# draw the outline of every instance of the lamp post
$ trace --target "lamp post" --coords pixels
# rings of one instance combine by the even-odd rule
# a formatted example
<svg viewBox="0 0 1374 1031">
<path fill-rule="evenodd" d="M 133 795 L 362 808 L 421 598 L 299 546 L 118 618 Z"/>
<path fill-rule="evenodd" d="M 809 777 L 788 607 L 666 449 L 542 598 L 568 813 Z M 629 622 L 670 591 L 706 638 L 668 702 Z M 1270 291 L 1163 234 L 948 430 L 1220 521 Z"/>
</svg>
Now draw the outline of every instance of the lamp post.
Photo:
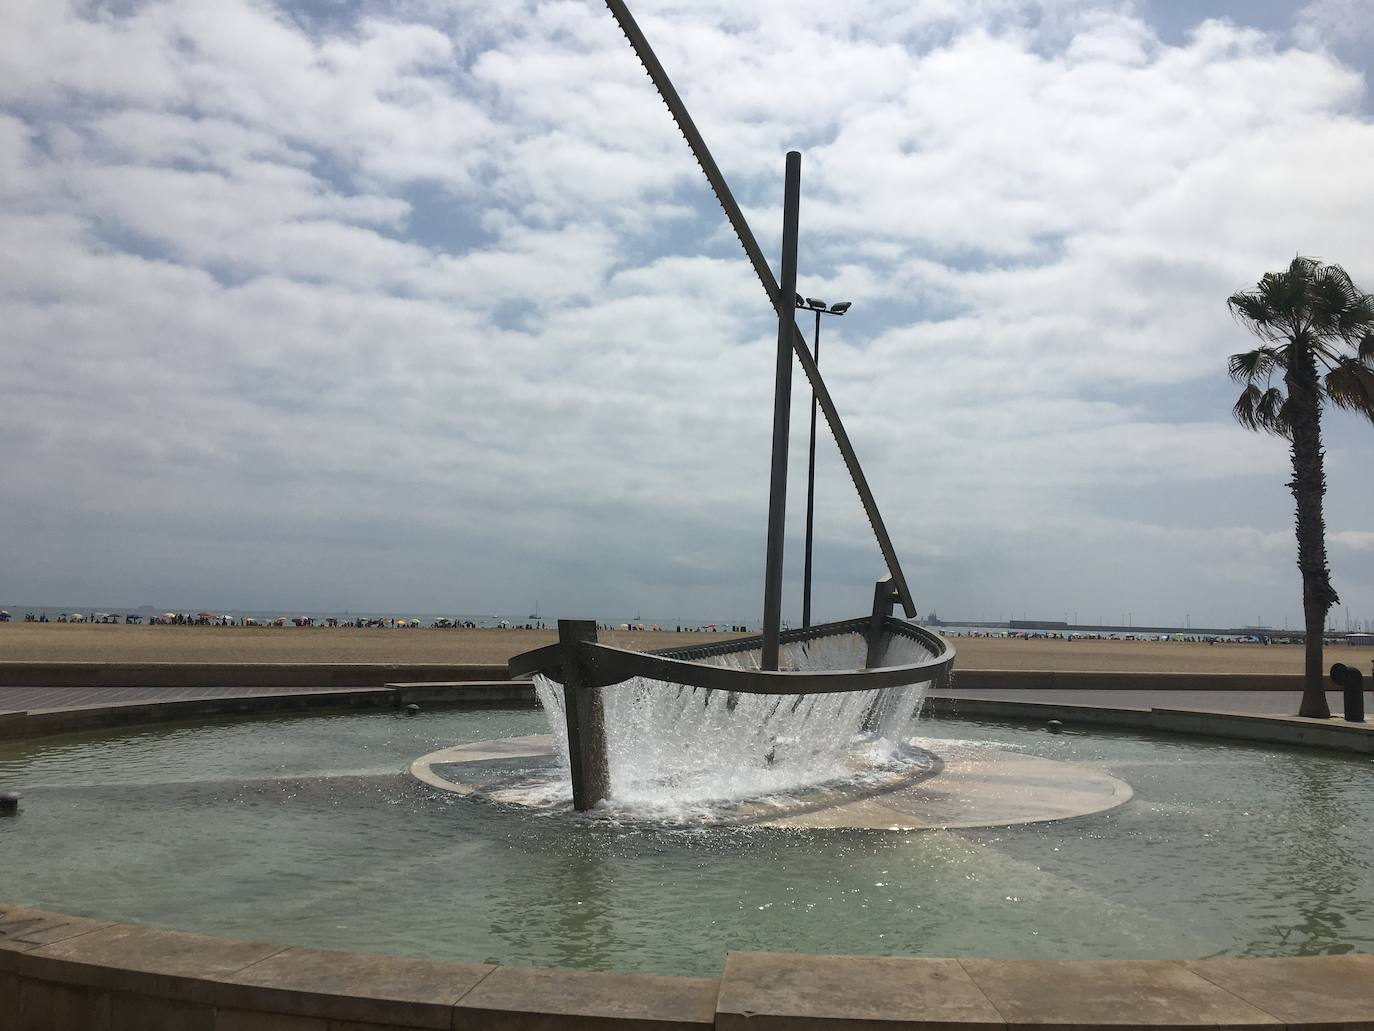
<svg viewBox="0 0 1374 1031">
<path fill-rule="evenodd" d="M 811 602 L 815 466 L 816 444 L 817 401 L 813 390 L 810 423 L 810 440 L 808 468 L 802 622 L 803 628 L 811 627 Z M 800 309 L 808 309 L 815 313 L 813 357 L 819 366 L 819 345 L 821 318 L 822 314 L 838 316 L 844 315 L 851 306 L 851 302 L 841 302 L 827 308 L 823 300 L 803 297 L 799 293 L 795 297 L 795 306 Z"/>
</svg>

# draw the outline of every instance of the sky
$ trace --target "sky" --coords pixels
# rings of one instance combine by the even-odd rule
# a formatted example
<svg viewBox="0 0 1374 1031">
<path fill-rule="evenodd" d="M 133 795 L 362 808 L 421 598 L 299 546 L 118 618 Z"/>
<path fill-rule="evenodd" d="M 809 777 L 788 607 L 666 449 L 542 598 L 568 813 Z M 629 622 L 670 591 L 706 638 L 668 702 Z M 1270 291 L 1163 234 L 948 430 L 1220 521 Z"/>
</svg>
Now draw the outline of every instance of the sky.
<svg viewBox="0 0 1374 1031">
<path fill-rule="evenodd" d="M 0 604 L 496 613 L 756 622 L 760 616 L 777 321 L 689 152 L 607 11 L 593 0 L 9 0 L 0 54 Z M 803 152 L 799 290 L 853 309 L 823 325 L 821 367 L 869 478 L 922 615 L 1232 626 L 1302 622 L 1286 443 L 1239 428 L 1225 358 L 1252 345 L 1224 301 L 1300 253 L 1337 262 L 1374 292 L 1373 1 L 991 0 L 637 0 L 632 5 L 772 261 L 778 256 L 784 152 Z M 1328 539 L 1340 624 L 1374 617 L 1374 427 L 1338 412 L 1326 418 Z M 817 463 L 815 612 L 819 619 L 863 614 L 884 565 L 833 442 L 822 428 Z M 799 618 L 809 394 L 799 371 L 793 401 L 785 617 Z"/>
</svg>

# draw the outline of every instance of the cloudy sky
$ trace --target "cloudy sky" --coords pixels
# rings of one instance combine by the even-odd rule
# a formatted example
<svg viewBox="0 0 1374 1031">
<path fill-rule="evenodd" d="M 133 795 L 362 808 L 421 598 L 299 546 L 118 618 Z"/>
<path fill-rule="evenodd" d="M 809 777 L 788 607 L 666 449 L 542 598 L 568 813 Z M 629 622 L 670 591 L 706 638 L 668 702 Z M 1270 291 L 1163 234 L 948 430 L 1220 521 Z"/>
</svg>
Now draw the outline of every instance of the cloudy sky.
<svg viewBox="0 0 1374 1031">
<path fill-rule="evenodd" d="M 680 137 L 608 13 L 593 0 L 8 0 L 0 43 L 0 525 L 0 603 L 524 613 L 538 599 L 542 614 L 755 621 L 759 618 L 775 330 L 766 300 Z M 1374 291 L 1373 0 L 1137 0 L 851 0 L 640 0 L 632 4 L 770 255 L 777 255 L 783 152 L 803 151 L 801 292 L 854 306 L 824 327 L 822 363 L 924 613 L 1231 625 L 1301 621 L 1286 446 L 1235 426 L 1225 357 L 1249 344 L 1224 299 L 1300 252 L 1339 262 Z M 1335 582 L 1351 617 L 1374 620 L 1374 428 L 1338 414 L 1327 419 L 1329 541 Z M 883 564 L 832 441 L 824 434 L 818 462 L 817 614 L 861 613 Z M 786 614 L 799 615 L 807 394 L 796 391 Z"/>
</svg>

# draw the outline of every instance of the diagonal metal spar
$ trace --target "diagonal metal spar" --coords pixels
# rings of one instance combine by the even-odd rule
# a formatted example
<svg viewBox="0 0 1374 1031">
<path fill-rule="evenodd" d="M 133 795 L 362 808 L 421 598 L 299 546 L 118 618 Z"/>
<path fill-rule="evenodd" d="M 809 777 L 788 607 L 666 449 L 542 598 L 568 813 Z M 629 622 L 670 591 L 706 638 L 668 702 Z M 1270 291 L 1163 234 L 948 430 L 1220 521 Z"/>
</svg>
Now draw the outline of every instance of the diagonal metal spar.
<svg viewBox="0 0 1374 1031">
<path fill-rule="evenodd" d="M 794 298 L 783 298 L 776 280 L 744 216 L 686 107 L 623 0 L 605 0 L 608 8 L 622 30 L 684 137 L 716 196 L 778 315 L 794 309 Z M 793 324 L 793 349 L 807 377 L 857 490 L 891 577 L 893 587 L 908 618 L 915 618 L 916 610 L 908 586 L 873 495 L 837 410 L 803 336 Z"/>
</svg>

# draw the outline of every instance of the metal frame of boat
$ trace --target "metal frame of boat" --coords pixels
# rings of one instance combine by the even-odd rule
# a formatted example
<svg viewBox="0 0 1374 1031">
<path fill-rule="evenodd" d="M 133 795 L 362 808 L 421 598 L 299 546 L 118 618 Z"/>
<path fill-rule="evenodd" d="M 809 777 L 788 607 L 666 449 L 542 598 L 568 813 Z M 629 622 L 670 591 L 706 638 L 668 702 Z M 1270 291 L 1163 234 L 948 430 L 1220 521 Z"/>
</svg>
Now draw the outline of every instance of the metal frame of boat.
<svg viewBox="0 0 1374 1031">
<path fill-rule="evenodd" d="M 764 641 L 761 635 L 684 648 L 638 652 L 589 640 L 576 641 L 573 647 L 578 669 L 577 679 L 583 688 L 599 688 L 619 684 L 638 677 L 677 685 L 738 694 L 789 695 L 839 693 L 899 687 L 947 678 L 956 652 L 947 640 L 924 628 L 889 615 L 882 617 L 876 655 L 881 656 L 888 636 L 897 636 L 916 641 L 931 651 L 931 657 L 916 663 L 890 666 L 870 665 L 858 670 L 770 670 L 719 666 L 700 661 L 711 657 L 760 650 Z M 561 684 L 568 682 L 565 667 L 570 660 L 568 644 L 561 642 L 512 657 L 508 669 L 514 678 L 540 673 Z M 786 644 L 854 633 L 871 635 L 872 619 L 863 617 L 782 632 L 781 641 Z"/>
</svg>

